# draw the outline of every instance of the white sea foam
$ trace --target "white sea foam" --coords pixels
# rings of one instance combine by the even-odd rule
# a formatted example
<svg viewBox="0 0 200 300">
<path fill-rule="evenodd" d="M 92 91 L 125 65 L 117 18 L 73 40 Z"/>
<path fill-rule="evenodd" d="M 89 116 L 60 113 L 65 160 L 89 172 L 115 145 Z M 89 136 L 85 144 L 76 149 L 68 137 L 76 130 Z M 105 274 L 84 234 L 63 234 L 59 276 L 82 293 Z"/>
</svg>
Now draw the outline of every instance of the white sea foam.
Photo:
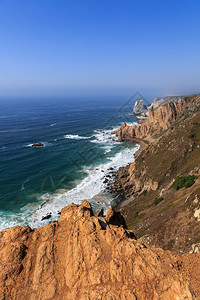
<svg viewBox="0 0 200 300">
<path fill-rule="evenodd" d="M 148 117 L 141 116 L 137 116 L 138 119 L 146 119 Z"/>
<path fill-rule="evenodd" d="M 43 225 L 45 221 L 41 221 L 42 216 L 46 215 L 46 213 L 52 213 L 53 219 L 56 219 L 61 208 L 73 202 L 79 204 L 81 200 L 86 199 L 92 201 L 95 196 L 103 192 L 105 188 L 103 181 L 105 175 L 109 173 L 109 168 L 112 167 L 116 170 L 120 167 L 127 165 L 129 163 L 134 161 L 134 154 L 138 149 L 138 145 L 134 148 L 130 149 L 125 149 L 121 152 L 118 153 L 105 164 L 100 165 L 86 170 L 88 176 L 79 183 L 78 183 L 76 187 L 68 191 L 54 194 L 44 194 L 40 199 L 46 202 L 42 207 L 34 212 L 29 220 L 29 224 L 34 227 Z M 110 203 L 108 199 L 108 202 L 101 205 L 105 207 L 103 208 L 108 208 Z"/>
<path fill-rule="evenodd" d="M 76 187 L 68 191 L 63 190 L 58 192 L 54 194 L 50 194 L 46 193 L 38 199 L 39 203 L 35 204 L 29 204 L 23 207 L 20 213 L 16 214 L 6 214 L 0 213 L 0 230 L 4 228 L 13 226 L 18 225 L 23 225 L 28 224 L 33 228 L 47 224 L 50 221 L 48 220 L 41 221 L 42 217 L 51 212 L 53 221 L 59 218 L 58 212 L 65 206 L 73 202 L 74 203 L 80 204 L 83 199 L 86 199 L 94 202 L 96 196 L 104 192 L 105 188 L 103 181 L 105 175 L 109 173 L 109 168 L 116 170 L 121 167 L 126 165 L 129 163 L 134 161 L 134 153 L 139 149 L 139 145 L 137 145 L 133 148 L 127 148 L 120 152 L 116 154 L 106 163 L 89 169 L 85 169 L 87 175 L 85 179 L 78 183 Z M 105 200 L 101 203 L 101 207 L 108 208 L 110 204 L 110 199 Z"/>
<path fill-rule="evenodd" d="M 52 127 L 56 125 L 56 123 L 52 123 L 51 125 L 50 123 L 50 127 Z"/>
<path fill-rule="evenodd" d="M 77 135 L 71 135 L 67 134 L 69 135 L 65 135 L 63 136 L 67 139 L 73 139 L 77 140 L 84 139 L 89 139 L 92 137 L 85 137 Z"/>
<path fill-rule="evenodd" d="M 136 122 L 127 122 L 126 124 L 129 126 L 134 126 L 137 125 L 135 126 L 141 125 Z"/>
<path fill-rule="evenodd" d="M 25 186 L 24 186 L 28 181 L 29 183 L 30 178 L 29 176 L 29 178 L 25 180 L 22 184 L 21 189 L 21 191 L 25 189 Z"/>
<path fill-rule="evenodd" d="M 46 214 L 51 213 L 52 217 L 51 220 L 55 220 L 59 218 L 58 212 L 65 206 L 73 202 L 74 203 L 80 204 L 83 199 L 86 199 L 91 202 L 96 203 L 99 195 L 102 195 L 105 190 L 104 180 L 104 176 L 109 173 L 109 168 L 113 168 L 115 170 L 134 161 L 134 153 L 139 149 L 139 145 L 137 145 L 133 148 L 127 148 L 109 158 L 108 162 L 89 169 L 86 167 L 81 170 L 88 174 L 81 182 L 77 182 L 76 187 L 70 190 L 60 190 L 53 194 L 47 193 L 38 198 L 38 202 L 34 204 L 28 204 L 21 209 L 20 213 L 16 214 L 7 213 L 7 214 L 0 212 L 0 230 L 9 227 L 17 225 L 23 225 L 27 224 L 33 228 L 47 224 L 49 220 L 41 220 Z M 97 144 L 105 149 L 105 154 L 111 152 L 113 148 L 118 144 L 116 136 L 110 133 L 118 128 L 114 128 L 109 130 L 96 130 L 92 137 L 84 137 L 77 135 L 66 135 L 65 138 L 80 139 L 90 139 L 90 142 Z M 101 207 L 108 208 L 110 204 L 110 197 L 101 197 Z M 23 183 L 21 188 L 24 189 L 24 185 L 28 180 Z M 31 144 L 25 145 L 30 147 L 33 145 Z M 45 146 L 50 143 L 44 143 Z"/>
</svg>

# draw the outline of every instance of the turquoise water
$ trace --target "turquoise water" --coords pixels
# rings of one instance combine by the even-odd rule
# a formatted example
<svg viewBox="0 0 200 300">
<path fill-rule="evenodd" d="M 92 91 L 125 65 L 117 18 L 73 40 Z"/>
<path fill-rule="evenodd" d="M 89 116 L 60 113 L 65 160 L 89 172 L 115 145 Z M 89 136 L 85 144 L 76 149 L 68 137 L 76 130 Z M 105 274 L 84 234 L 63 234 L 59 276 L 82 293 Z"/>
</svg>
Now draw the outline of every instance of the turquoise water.
<svg viewBox="0 0 200 300">
<path fill-rule="evenodd" d="M 103 207 L 107 208 L 114 196 L 105 191 L 104 176 L 110 167 L 118 168 L 134 160 L 133 154 L 137 149 L 136 145 L 118 143 L 111 133 L 114 128 L 118 128 L 122 122 L 133 122 L 137 120 L 130 113 L 130 106 L 123 106 L 123 100 L 109 97 L 103 98 L 74 98 L 61 99 L 31 99 L 2 101 L 0 116 L 0 153 L 0 228 L 16 225 L 28 224 L 33 227 L 40 226 L 58 218 L 60 209 L 71 202 L 79 203 L 83 199 L 88 199 L 96 209 Z M 43 148 L 32 148 L 31 144 L 39 141 L 45 144 Z M 42 221 L 41 217 L 51 212 L 52 216 L 49 220 Z"/>
</svg>

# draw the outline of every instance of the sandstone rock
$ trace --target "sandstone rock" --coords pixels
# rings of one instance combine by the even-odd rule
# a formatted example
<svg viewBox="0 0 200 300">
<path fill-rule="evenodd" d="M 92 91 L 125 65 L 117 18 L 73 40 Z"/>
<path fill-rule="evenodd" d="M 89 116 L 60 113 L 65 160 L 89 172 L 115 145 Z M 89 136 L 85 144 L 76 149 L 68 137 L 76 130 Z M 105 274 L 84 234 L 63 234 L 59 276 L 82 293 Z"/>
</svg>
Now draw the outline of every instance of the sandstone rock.
<svg viewBox="0 0 200 300">
<path fill-rule="evenodd" d="M 165 130 L 169 128 L 178 118 L 183 115 L 187 103 L 185 99 L 176 103 L 168 103 L 162 106 L 155 110 L 150 109 L 148 113 L 148 117 L 144 120 L 140 126 L 134 125 L 136 126 L 129 126 L 124 122 L 119 129 L 112 133 L 118 135 L 118 141 L 132 141 L 135 139 L 150 139 L 150 138 L 161 134 Z"/>
<path fill-rule="evenodd" d="M 121 225 L 125 228 L 126 228 L 126 224 L 123 216 L 118 212 L 116 212 L 113 208 L 109 208 L 111 209 L 108 209 L 105 219 L 108 224 L 116 225 L 120 226 Z"/>
<path fill-rule="evenodd" d="M 168 97 L 163 97 L 155 98 L 151 105 L 150 104 L 149 109 L 154 110 L 155 110 L 159 107 L 167 103 L 174 102 L 178 102 L 183 100 L 187 97 L 181 96 L 166 96 Z"/>
<path fill-rule="evenodd" d="M 199 285 L 193 286 L 190 282 L 191 273 L 188 270 L 184 276 L 184 261 L 169 252 L 147 246 L 135 240 L 133 234 L 121 226 L 111 225 L 111 221 L 116 212 L 110 210 L 107 215 L 108 225 L 102 227 L 97 217 L 94 216 L 90 204 L 84 200 L 81 205 L 72 204 L 62 209 L 60 221 L 32 230 L 27 226 L 10 228 L 0 232 L 0 299 L 13 300 L 52 300 L 75 299 L 79 300 L 114 299 L 118 300 L 125 299 L 156 299 L 168 300 L 183 299 L 193 299 L 194 292 L 198 295 Z M 193 267 L 197 258 L 184 256 L 187 262 Z M 195 281 L 199 279 L 195 273 Z"/>
<path fill-rule="evenodd" d="M 196 209 L 194 213 L 194 217 L 197 218 L 197 221 L 200 221 L 200 209 Z"/>
</svg>

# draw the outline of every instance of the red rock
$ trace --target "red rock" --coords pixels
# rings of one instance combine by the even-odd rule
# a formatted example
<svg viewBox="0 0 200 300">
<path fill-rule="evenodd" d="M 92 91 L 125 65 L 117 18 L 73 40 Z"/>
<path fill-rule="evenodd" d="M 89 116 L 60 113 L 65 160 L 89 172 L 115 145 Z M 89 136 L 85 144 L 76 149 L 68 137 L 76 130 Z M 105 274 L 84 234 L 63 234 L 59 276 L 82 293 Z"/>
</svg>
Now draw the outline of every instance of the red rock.
<svg viewBox="0 0 200 300">
<path fill-rule="evenodd" d="M 172 300 L 179 299 L 193 299 L 194 291 L 198 300 L 199 285 L 192 285 L 190 281 L 193 275 L 198 283 L 200 278 L 197 267 L 194 275 L 190 270 L 199 263 L 199 255 L 193 256 L 184 256 L 183 260 L 169 252 L 147 246 L 135 240 L 132 232 L 116 225 L 103 226 L 98 218 L 94 216 L 90 204 L 84 200 L 81 205 L 72 204 L 62 209 L 60 221 L 32 230 L 27 226 L 20 227 L 18 226 L 0 231 L 0 299 L 13 300 L 48 300 L 79 299 L 83 300 L 110 299 L 139 299 L 143 300 L 150 299 Z M 115 213 L 110 210 L 106 217 L 109 223 Z M 184 271 L 184 265 L 187 261 L 188 270 Z"/>
</svg>

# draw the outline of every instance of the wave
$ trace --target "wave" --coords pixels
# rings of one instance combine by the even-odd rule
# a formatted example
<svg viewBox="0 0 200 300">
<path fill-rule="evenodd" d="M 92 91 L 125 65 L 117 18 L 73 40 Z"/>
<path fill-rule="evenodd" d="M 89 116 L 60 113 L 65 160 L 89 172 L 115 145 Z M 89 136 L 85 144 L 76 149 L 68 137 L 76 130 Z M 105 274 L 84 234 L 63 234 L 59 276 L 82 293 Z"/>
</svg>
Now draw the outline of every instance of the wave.
<svg viewBox="0 0 200 300">
<path fill-rule="evenodd" d="M 21 190 L 22 192 L 25 188 L 24 186 L 28 181 L 29 183 L 30 177 L 27 179 L 22 183 Z"/>
<path fill-rule="evenodd" d="M 106 154 L 112 151 L 112 149 L 120 142 L 117 142 L 117 137 L 114 135 L 112 135 L 112 132 L 118 128 L 114 128 L 109 130 L 104 130 L 98 129 L 100 130 L 95 130 L 93 136 L 93 140 L 92 140 L 89 142 L 95 143 L 104 148 L 105 150 L 104 154 Z"/>
<path fill-rule="evenodd" d="M 129 126 L 136 126 L 134 125 L 138 126 L 141 125 L 139 123 L 135 122 L 127 122 L 126 124 Z"/>
<path fill-rule="evenodd" d="M 135 145 L 135 148 L 127 148 L 120 152 L 119 152 L 109 159 L 107 163 L 101 164 L 97 166 L 90 168 L 85 167 L 82 171 L 86 172 L 87 176 L 81 182 L 77 183 L 76 187 L 68 191 L 64 190 L 59 191 L 53 194 L 46 193 L 38 198 L 38 204 L 29 204 L 23 207 L 20 213 L 15 214 L 0 212 L 0 230 L 9 227 L 17 225 L 27 225 L 27 224 L 33 228 L 47 224 L 50 220 L 43 220 L 42 222 L 42 217 L 46 215 L 51 213 L 52 217 L 52 220 L 58 220 L 60 211 L 63 207 L 72 203 L 80 204 L 83 199 L 87 199 L 89 201 L 95 206 L 95 205 L 100 208 L 108 209 L 110 205 L 110 201 L 112 200 L 111 196 L 105 196 L 105 191 L 104 176 L 109 174 L 111 166 L 114 171 L 116 171 L 121 167 L 126 165 L 134 161 L 134 153 L 139 149 L 139 145 Z"/>
<path fill-rule="evenodd" d="M 58 123 L 54 123 L 50 124 L 50 127 L 52 127 L 56 125 Z"/>
<path fill-rule="evenodd" d="M 87 177 L 78 183 L 76 187 L 66 192 L 57 193 L 53 194 L 45 194 L 40 198 L 45 204 L 41 208 L 37 210 L 32 214 L 32 218 L 29 222 L 31 226 L 35 227 L 35 225 L 40 226 L 45 224 L 44 221 L 41 221 L 42 216 L 46 215 L 48 213 L 52 213 L 52 219 L 58 219 L 58 212 L 65 206 L 73 202 L 74 203 L 80 204 L 83 199 L 86 199 L 92 203 L 95 202 L 94 198 L 98 195 L 105 193 L 104 177 L 111 171 L 108 170 L 112 167 L 115 171 L 129 163 L 134 161 L 134 154 L 139 148 L 138 144 L 135 148 L 128 148 L 116 154 L 105 164 L 101 164 L 95 167 L 89 168 L 85 167 L 83 171 L 87 173 Z M 110 198 L 104 198 L 104 202 L 100 203 L 101 207 L 104 207 L 104 209 L 108 209 L 110 205 Z"/>
<path fill-rule="evenodd" d="M 69 139 L 73 139 L 77 140 L 84 139 L 89 139 L 92 137 L 85 137 L 77 135 L 64 135 L 64 138 Z"/>
<path fill-rule="evenodd" d="M 28 129 L 29 128 L 24 128 L 22 129 L 11 129 L 5 130 L 1 130 L 0 133 L 5 133 L 14 132 L 18 132 L 27 131 Z"/>
</svg>

